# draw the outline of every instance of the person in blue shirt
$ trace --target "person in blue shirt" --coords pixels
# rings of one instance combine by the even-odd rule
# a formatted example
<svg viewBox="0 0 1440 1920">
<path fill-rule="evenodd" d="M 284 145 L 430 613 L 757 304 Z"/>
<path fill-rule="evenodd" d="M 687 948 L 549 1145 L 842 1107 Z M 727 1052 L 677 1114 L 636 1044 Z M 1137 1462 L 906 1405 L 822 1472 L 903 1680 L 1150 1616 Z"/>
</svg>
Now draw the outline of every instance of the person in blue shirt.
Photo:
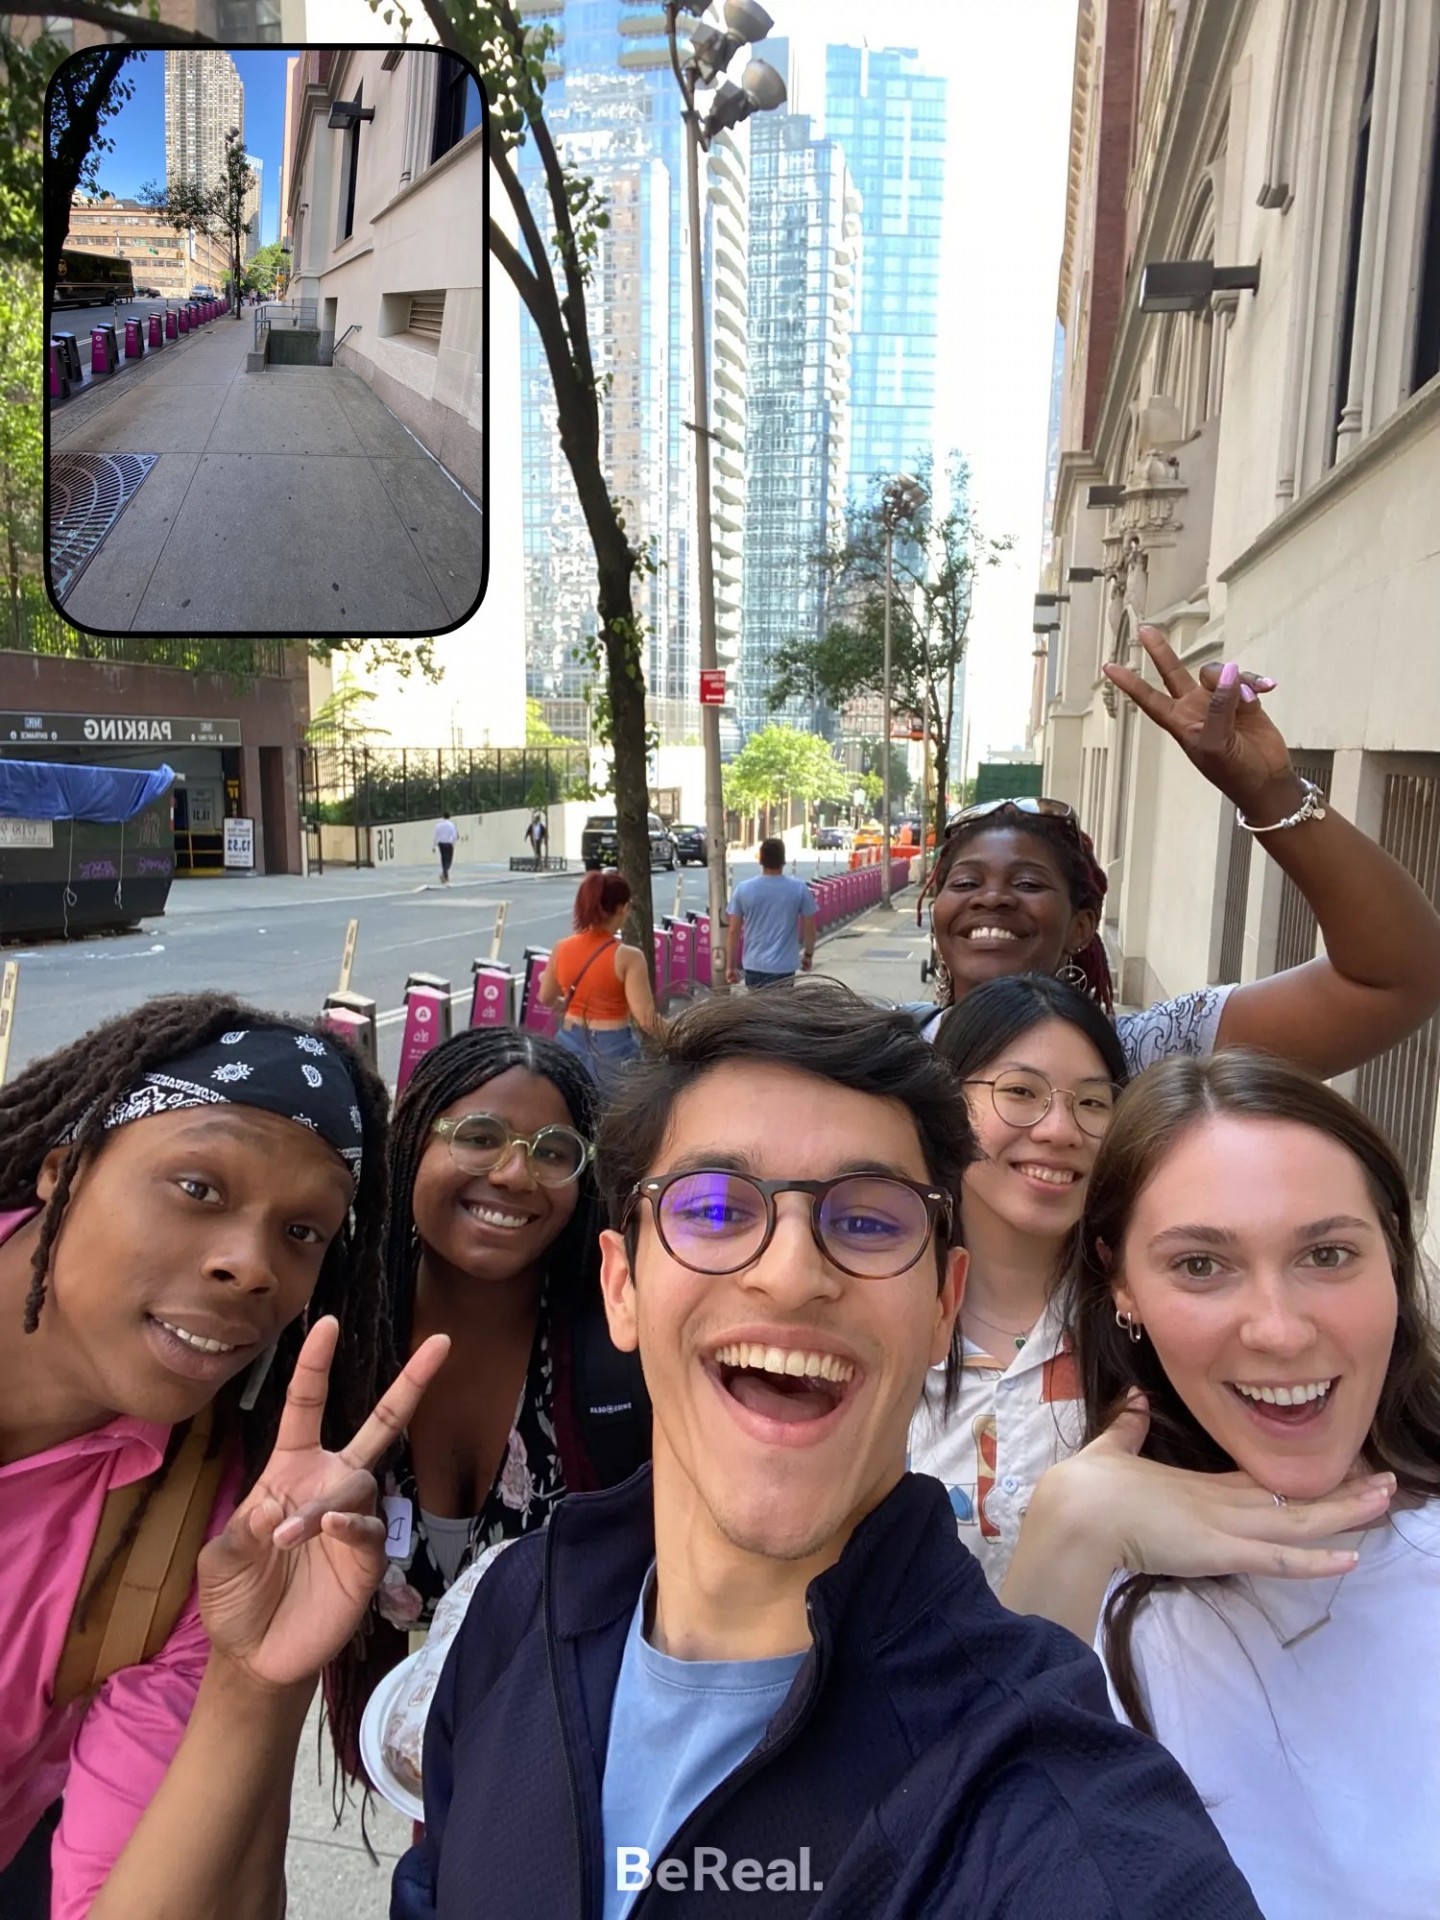
<svg viewBox="0 0 1440 1920">
<path fill-rule="evenodd" d="M 786 855 L 783 840 L 775 837 L 764 840 L 759 850 L 761 874 L 737 885 L 727 909 L 726 978 L 731 985 L 740 983 L 742 959 L 746 989 L 793 981 L 798 970 L 810 971 L 815 944 L 818 906 L 813 892 L 802 880 L 784 873 Z"/>
<path fill-rule="evenodd" d="M 1259 1911 L 1185 1775 L 1163 1747 L 1114 1719 L 1097 1657 L 1064 1628 L 1005 1611 L 957 1536 L 944 1488 L 905 1469 L 907 1432 L 928 1368 L 949 1354 L 966 1268 L 954 1200 L 974 1147 L 963 1088 L 902 1011 L 869 1006 L 833 982 L 806 982 L 791 992 L 712 1000 L 684 1013 L 632 1073 L 602 1124 L 596 1170 L 612 1224 L 601 1236 L 602 1290 L 615 1345 L 639 1353 L 654 1407 L 653 1464 L 616 1489 L 568 1496 L 544 1530 L 513 1543 L 479 1585 L 444 1666 L 422 1755 L 425 1835 L 396 1865 L 391 1920 L 846 1920 L 1259 1920 Z M 315 1401 L 323 1401 L 323 1346 L 256 1496 L 200 1561 L 200 1603 L 214 1651 L 185 1747 L 92 1919 L 201 1912 L 264 1920 L 278 1910 L 285 1810 L 314 1670 L 353 1632 L 380 1572 L 361 1497 L 387 1423 L 405 1424 L 435 1362 L 422 1350 L 345 1454 L 320 1453 Z"/>
</svg>

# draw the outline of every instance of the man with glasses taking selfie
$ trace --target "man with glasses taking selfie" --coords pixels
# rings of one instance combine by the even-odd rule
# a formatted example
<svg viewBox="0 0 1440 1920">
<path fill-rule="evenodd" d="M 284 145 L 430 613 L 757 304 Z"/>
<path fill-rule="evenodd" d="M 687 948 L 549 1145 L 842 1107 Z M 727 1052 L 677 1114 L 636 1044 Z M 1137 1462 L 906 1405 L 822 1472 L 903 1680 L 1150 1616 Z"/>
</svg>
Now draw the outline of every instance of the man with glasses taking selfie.
<svg viewBox="0 0 1440 1920">
<path fill-rule="evenodd" d="M 563 1502 L 543 1539 L 520 1542 L 487 1575 L 460 1630 L 432 1709 L 424 1757 L 426 1834 L 398 1866 L 391 1913 L 399 1920 L 648 1915 L 984 1916 L 1253 1916 L 1257 1911 L 1198 1800 L 1165 1752 L 1113 1722 L 1098 1662 L 1066 1633 L 1004 1612 L 959 1540 L 943 1489 L 905 1471 L 906 1433 L 927 1368 L 948 1355 L 966 1269 L 953 1202 L 974 1149 L 963 1088 L 903 1014 L 870 1007 L 826 982 L 787 995 L 705 1003 L 674 1023 L 658 1056 L 637 1065 L 601 1130 L 597 1166 L 612 1225 L 602 1237 L 603 1287 L 615 1344 L 639 1352 L 655 1410 L 654 1465 L 621 1488 Z"/>
</svg>

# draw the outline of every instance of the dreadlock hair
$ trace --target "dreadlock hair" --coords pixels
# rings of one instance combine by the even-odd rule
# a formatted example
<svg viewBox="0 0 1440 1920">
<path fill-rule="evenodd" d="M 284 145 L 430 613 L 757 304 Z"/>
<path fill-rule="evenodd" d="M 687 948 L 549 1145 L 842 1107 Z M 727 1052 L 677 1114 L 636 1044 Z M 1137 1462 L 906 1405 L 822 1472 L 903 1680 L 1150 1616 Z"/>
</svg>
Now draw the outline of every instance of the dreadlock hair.
<svg viewBox="0 0 1440 1920">
<path fill-rule="evenodd" d="M 422 1248 L 413 1217 L 413 1195 L 420 1162 L 430 1143 L 432 1124 L 455 1102 L 511 1069 L 521 1069 L 556 1086 L 579 1133 L 592 1140 L 599 1117 L 598 1091 L 588 1069 L 575 1055 L 548 1039 L 509 1028 L 469 1028 L 424 1056 L 398 1101 L 391 1132 L 389 1186 L 391 1204 L 385 1246 L 387 1334 L 397 1356 L 408 1355 Z M 324 1687 L 327 1716 L 339 1770 L 367 1786 L 359 1759 L 359 1730 L 365 1707 L 377 1684 L 406 1655 L 406 1639 L 371 1608 L 357 1634 L 326 1671 Z M 575 1210 L 546 1253 L 548 1307 L 562 1316 L 589 1290 L 598 1290 L 598 1233 L 602 1225 L 592 1171 L 588 1167 L 581 1177 Z M 345 1796 L 342 1779 L 335 1782 L 337 1817 Z M 612 875 L 590 875 L 589 880 L 616 878 Z"/>
<path fill-rule="evenodd" d="M 235 1027 L 276 1028 L 334 1040 L 313 1023 L 254 1008 L 229 995 L 205 993 L 157 998 L 100 1025 L 54 1054 L 34 1062 L 0 1092 L 0 1211 L 35 1207 L 41 1166 L 62 1135 L 75 1127 L 41 1223 L 23 1321 L 25 1333 L 36 1332 L 47 1295 L 51 1260 L 79 1169 L 105 1149 L 105 1114 L 150 1071 L 157 1070 Z M 210 1449 L 218 1450 L 238 1434 L 243 1492 L 248 1492 L 273 1449 L 286 1393 L 310 1313 L 335 1315 L 341 1327 L 323 1422 L 325 1446 L 342 1448 L 359 1428 L 394 1370 L 384 1324 L 381 1252 L 385 1202 L 384 1164 L 389 1100 L 382 1082 L 357 1054 L 337 1047 L 350 1075 L 362 1121 L 362 1177 L 346 1222 L 327 1249 L 307 1313 L 284 1330 L 252 1411 L 240 1412 L 245 1375 L 227 1384 L 218 1395 Z M 128 1527 L 81 1600 L 81 1613 L 120 1555 L 127 1551 L 190 1426 L 184 1421 L 172 1433 L 165 1457 Z"/>
<path fill-rule="evenodd" d="M 1108 886 L 1107 877 L 1094 852 L 1093 842 L 1072 817 L 1030 812 L 1016 805 L 1002 805 L 988 812 L 961 820 L 947 835 L 936 862 L 917 899 L 917 925 L 925 899 L 940 893 L 963 847 L 975 837 L 996 828 L 1015 828 L 1048 844 L 1056 857 L 1074 912 L 1091 911 L 1097 916 L 1097 930 L 1086 945 L 1070 957 L 1085 977 L 1085 989 L 1108 1015 L 1114 1011 L 1114 985 L 1098 923 Z M 954 1004 L 953 984 L 947 969 L 939 968 L 937 998 L 942 1007 Z"/>
</svg>

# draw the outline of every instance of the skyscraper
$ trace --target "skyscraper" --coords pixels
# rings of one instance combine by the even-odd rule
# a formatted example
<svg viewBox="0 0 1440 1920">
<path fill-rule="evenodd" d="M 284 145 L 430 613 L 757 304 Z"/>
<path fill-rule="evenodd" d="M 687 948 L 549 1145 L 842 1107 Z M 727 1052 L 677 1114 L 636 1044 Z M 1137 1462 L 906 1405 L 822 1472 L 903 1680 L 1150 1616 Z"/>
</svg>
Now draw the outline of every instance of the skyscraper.
<svg viewBox="0 0 1440 1920">
<path fill-rule="evenodd" d="M 775 657 L 788 643 L 820 637 L 826 612 L 824 576 L 816 558 L 844 533 L 849 454 L 851 347 L 860 241 L 860 200 L 838 144 L 819 135 L 811 117 L 795 112 L 757 116 L 751 135 L 749 362 L 750 408 L 744 566 L 744 608 L 735 717 L 746 736 L 775 720 L 815 729 L 825 717 L 803 700 L 773 711 L 768 700 Z"/>
<path fill-rule="evenodd" d="M 938 349 L 939 281 L 946 139 L 947 81 L 922 71 L 914 51 L 829 46 L 826 57 L 826 134 L 840 144 L 861 196 L 863 267 L 853 356 L 850 485 L 862 497 L 873 478 L 907 471 L 932 447 Z"/>
<path fill-rule="evenodd" d="M 574 158 L 607 189 L 623 150 L 626 166 L 654 162 L 646 177 L 642 248 L 636 253 L 633 297 L 618 274 L 607 286 L 599 274 L 587 293 L 592 338 L 617 368 L 625 350 L 604 302 L 619 297 L 644 346 L 639 366 L 645 434 L 658 439 L 633 470 L 654 490 L 629 524 L 651 542 L 660 571 L 645 587 L 650 718 L 663 740 L 678 741 L 698 735 L 699 630 L 689 250 L 680 96 L 671 69 L 659 0 L 519 0 L 522 16 L 558 30 L 546 95 L 546 117 L 566 157 Z M 702 164 L 702 235 L 710 396 L 717 651 L 722 666 L 734 666 L 739 649 L 746 405 L 746 230 L 748 126 L 719 137 Z M 594 630 L 594 568 L 570 477 L 555 441 L 553 399 L 538 339 L 527 319 L 523 343 L 528 645 L 531 695 L 546 700 L 551 724 L 581 732 L 573 705 L 592 674 L 573 660 L 575 642 Z M 544 190 L 529 143 L 518 160 L 528 191 Z M 614 388 L 602 398 L 606 436 L 623 431 Z M 561 522 L 579 529 L 577 546 L 558 539 Z"/>
<path fill-rule="evenodd" d="M 182 49 L 165 52 L 165 132 L 167 184 L 188 181 L 207 191 L 220 183 L 224 175 L 225 139 L 232 128 L 244 135 L 244 89 L 232 57 L 222 50 Z"/>
<path fill-rule="evenodd" d="M 263 202 L 263 161 L 257 156 L 247 156 L 252 178 L 245 198 L 246 234 L 243 260 L 249 261 L 262 243 L 261 230 Z"/>
</svg>

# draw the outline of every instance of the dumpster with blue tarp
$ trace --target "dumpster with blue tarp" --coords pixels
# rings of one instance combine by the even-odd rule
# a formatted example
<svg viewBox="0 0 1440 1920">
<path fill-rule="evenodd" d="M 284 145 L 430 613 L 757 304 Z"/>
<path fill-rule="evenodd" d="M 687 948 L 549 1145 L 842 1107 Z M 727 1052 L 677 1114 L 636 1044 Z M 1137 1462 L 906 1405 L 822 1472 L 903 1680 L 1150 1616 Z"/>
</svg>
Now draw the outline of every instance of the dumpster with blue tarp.
<svg viewBox="0 0 1440 1920">
<path fill-rule="evenodd" d="M 0 759 L 0 936 L 25 938 L 131 927 L 164 910 L 174 870 L 173 772 L 168 766 L 147 770 Z"/>
</svg>

